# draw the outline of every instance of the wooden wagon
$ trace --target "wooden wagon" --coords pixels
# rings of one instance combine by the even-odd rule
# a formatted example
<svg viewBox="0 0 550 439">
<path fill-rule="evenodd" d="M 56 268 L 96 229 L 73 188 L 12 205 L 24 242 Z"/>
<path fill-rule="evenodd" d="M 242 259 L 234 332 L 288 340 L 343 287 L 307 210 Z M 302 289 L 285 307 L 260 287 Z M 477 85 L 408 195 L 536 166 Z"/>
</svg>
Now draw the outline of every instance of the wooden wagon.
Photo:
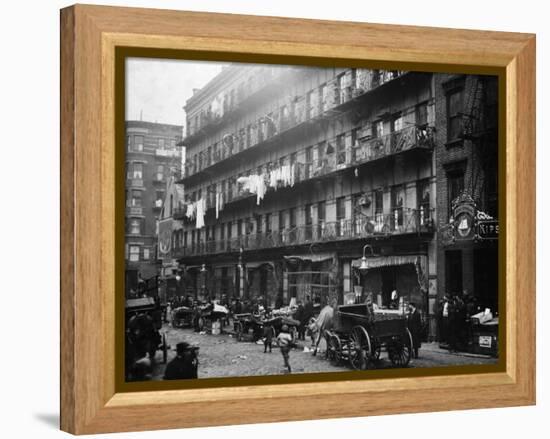
<svg viewBox="0 0 550 439">
<path fill-rule="evenodd" d="M 374 311 L 369 304 L 340 306 L 334 315 L 333 328 L 325 330 L 325 337 L 327 345 L 326 355 L 329 360 L 335 364 L 347 362 L 355 369 L 365 369 L 373 367 L 380 356 L 383 349 L 387 352 L 389 360 L 395 367 L 406 367 L 411 359 L 413 348 L 412 336 L 407 326 L 407 317 L 398 311 L 386 310 Z"/>
</svg>

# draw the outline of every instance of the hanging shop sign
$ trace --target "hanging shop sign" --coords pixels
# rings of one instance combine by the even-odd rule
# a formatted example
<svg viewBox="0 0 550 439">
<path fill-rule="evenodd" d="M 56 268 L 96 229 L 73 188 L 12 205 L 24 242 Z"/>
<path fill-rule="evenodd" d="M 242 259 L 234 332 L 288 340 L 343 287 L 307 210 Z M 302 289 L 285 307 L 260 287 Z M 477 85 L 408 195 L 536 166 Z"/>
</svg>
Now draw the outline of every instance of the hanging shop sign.
<svg viewBox="0 0 550 439">
<path fill-rule="evenodd" d="M 499 225 L 497 220 L 478 220 L 477 225 L 477 233 L 480 239 L 498 239 L 499 233 Z"/>
<path fill-rule="evenodd" d="M 159 220 L 158 225 L 158 232 L 159 236 L 158 240 L 159 244 L 159 259 L 171 259 L 171 248 L 172 226 L 172 219 L 165 219 L 163 220 Z"/>
<path fill-rule="evenodd" d="M 450 223 L 441 227 L 439 230 L 440 238 L 445 245 L 450 245 L 458 241 L 485 240 L 494 240 L 498 239 L 499 231 L 499 226 L 498 221 L 485 213 L 477 209 L 476 203 L 469 194 L 463 193 L 452 202 L 452 217 Z"/>
<path fill-rule="evenodd" d="M 453 214 L 454 220 L 455 240 L 470 240 L 474 238 L 475 233 L 474 226 L 476 207 L 474 200 L 468 194 L 463 194 L 453 202 Z"/>
</svg>

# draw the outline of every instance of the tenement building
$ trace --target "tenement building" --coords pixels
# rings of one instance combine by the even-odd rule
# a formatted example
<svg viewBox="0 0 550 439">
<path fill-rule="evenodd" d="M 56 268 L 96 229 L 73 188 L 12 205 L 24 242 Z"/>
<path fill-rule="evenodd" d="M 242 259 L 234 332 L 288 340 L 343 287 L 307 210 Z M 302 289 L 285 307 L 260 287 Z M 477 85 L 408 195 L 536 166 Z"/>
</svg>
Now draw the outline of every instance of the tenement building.
<svg viewBox="0 0 550 439">
<path fill-rule="evenodd" d="M 437 280 L 440 293 L 450 296 L 467 294 L 475 298 L 482 308 L 488 307 L 495 311 L 498 305 L 498 103 L 498 80 L 495 76 L 458 75 L 442 75 L 435 75 L 436 116 L 437 206 L 439 231 Z"/>
<path fill-rule="evenodd" d="M 182 131 L 181 126 L 139 121 L 126 121 L 126 168 L 125 257 L 126 261 L 125 286 L 127 297 L 141 294 L 148 280 L 157 277 L 156 250 L 157 241 L 156 222 L 163 205 L 168 176 L 181 169 L 181 149 L 177 144 L 181 141 Z"/>
<path fill-rule="evenodd" d="M 384 307 L 414 300 L 425 314 L 438 291 L 430 290 L 430 280 L 436 277 L 436 183 L 434 145 L 435 103 L 433 74 L 411 72 L 358 69 L 230 65 L 187 101 L 186 167 L 179 183 L 185 186 L 185 205 L 171 217 L 181 220 L 183 227 L 177 231 L 173 251 L 189 289 L 204 298 L 239 297 L 245 300 L 260 297 L 272 306 L 286 305 L 292 300 L 336 300 L 340 303 L 367 299 Z"/>
</svg>

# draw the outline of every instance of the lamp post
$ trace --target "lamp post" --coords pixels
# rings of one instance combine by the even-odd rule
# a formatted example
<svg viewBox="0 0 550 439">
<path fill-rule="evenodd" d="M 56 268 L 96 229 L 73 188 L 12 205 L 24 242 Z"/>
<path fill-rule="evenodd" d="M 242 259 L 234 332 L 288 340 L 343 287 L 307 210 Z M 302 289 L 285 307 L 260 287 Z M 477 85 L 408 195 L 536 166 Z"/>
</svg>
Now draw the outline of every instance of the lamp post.
<svg viewBox="0 0 550 439">
<path fill-rule="evenodd" d="M 364 274 L 369 269 L 367 256 L 366 255 L 366 251 L 368 248 L 370 252 L 370 256 L 373 257 L 374 256 L 374 252 L 372 246 L 368 244 L 366 244 L 363 248 L 363 255 L 361 259 L 361 263 L 359 269 L 359 273 Z M 355 296 L 355 301 L 356 303 L 360 303 L 360 297 L 362 294 L 363 287 L 359 288 L 356 288 L 355 292 L 356 298 Z"/>
<path fill-rule="evenodd" d="M 363 248 L 363 255 L 361 260 L 361 264 L 359 268 L 360 271 L 362 272 L 366 271 L 369 267 L 368 266 L 368 261 L 366 255 L 366 249 L 368 248 L 370 251 L 370 256 L 373 257 L 375 256 L 374 253 L 372 246 L 368 244 L 366 244 Z"/>
</svg>

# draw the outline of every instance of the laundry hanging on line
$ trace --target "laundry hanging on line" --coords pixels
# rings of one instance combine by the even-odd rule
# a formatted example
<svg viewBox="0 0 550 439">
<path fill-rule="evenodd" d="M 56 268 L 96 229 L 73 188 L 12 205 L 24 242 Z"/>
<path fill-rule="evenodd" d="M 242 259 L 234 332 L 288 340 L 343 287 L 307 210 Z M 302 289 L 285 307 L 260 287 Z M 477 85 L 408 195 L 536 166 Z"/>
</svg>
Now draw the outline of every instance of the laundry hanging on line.
<svg viewBox="0 0 550 439">
<path fill-rule="evenodd" d="M 243 185 L 243 190 L 247 190 L 252 193 L 256 194 L 257 201 L 257 205 L 259 205 L 261 200 L 264 198 L 267 189 L 264 178 L 264 174 L 260 175 L 252 174 L 248 176 L 239 177 L 236 182 Z"/>
</svg>

